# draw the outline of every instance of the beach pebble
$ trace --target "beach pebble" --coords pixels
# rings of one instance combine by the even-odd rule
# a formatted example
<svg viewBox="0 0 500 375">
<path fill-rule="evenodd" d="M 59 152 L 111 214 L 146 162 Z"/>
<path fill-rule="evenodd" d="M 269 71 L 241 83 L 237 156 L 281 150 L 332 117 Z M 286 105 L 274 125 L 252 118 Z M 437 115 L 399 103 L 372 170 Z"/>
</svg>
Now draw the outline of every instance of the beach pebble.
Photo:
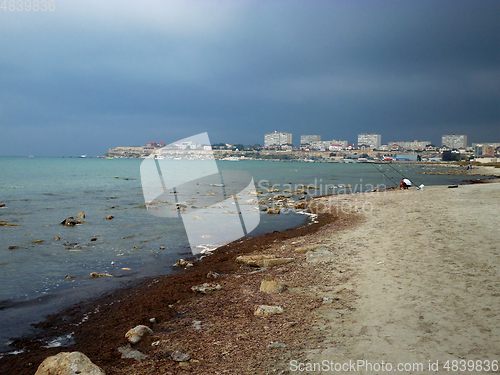
<svg viewBox="0 0 500 375">
<path fill-rule="evenodd" d="M 105 218 L 108 220 L 111 220 L 115 217 L 113 215 L 109 215 Z"/>
<path fill-rule="evenodd" d="M 149 319 L 150 323 L 154 323 L 153 324 L 157 323 L 156 318 L 151 318 Z"/>
<path fill-rule="evenodd" d="M 160 246 L 159 248 L 160 250 L 164 250 L 167 248 L 164 246 Z"/>
<path fill-rule="evenodd" d="M 209 271 L 207 274 L 207 278 L 212 278 L 214 279 L 220 276 L 220 274 L 217 274 L 219 273 L 213 271 Z"/>
<path fill-rule="evenodd" d="M 286 290 L 286 285 L 282 283 L 276 281 L 276 280 L 273 276 L 269 275 L 264 275 L 260 286 L 260 292 L 269 293 L 281 293 Z"/>
<path fill-rule="evenodd" d="M 76 276 L 66 275 L 65 278 L 68 279 L 74 279 L 75 277 Z"/>
<path fill-rule="evenodd" d="M 0 207 L 4 207 L 7 205 L 4 203 L 0 203 Z"/>
<path fill-rule="evenodd" d="M 18 246 L 12 245 L 7 248 L 10 250 L 17 249 L 20 247 Z"/>
<path fill-rule="evenodd" d="M 123 346 L 118 348 L 118 350 L 121 354 L 121 358 L 128 359 L 130 358 L 135 360 L 140 361 L 148 357 L 148 356 L 142 353 L 137 350 L 132 349 L 129 344 L 125 346 Z"/>
<path fill-rule="evenodd" d="M 219 284 L 209 283 L 205 283 L 203 284 L 191 287 L 192 291 L 204 294 L 210 294 L 218 290 L 222 289 L 222 288 Z"/>
<path fill-rule="evenodd" d="M 268 209 L 267 212 L 269 214 L 278 214 L 280 213 L 280 209 Z"/>
<path fill-rule="evenodd" d="M 77 219 L 81 219 L 85 218 L 85 213 L 81 212 L 77 214 L 76 217 Z"/>
<path fill-rule="evenodd" d="M 45 240 L 36 239 L 38 240 L 34 240 L 30 242 L 34 243 L 41 243 Z"/>
<path fill-rule="evenodd" d="M 94 237 L 89 240 L 91 241 L 97 241 L 97 238 Z"/>
<path fill-rule="evenodd" d="M 134 328 L 129 330 L 125 335 L 125 339 L 126 337 L 130 343 L 134 344 L 140 341 L 143 336 L 153 334 L 153 331 L 148 327 L 144 325 L 139 325 Z"/>
<path fill-rule="evenodd" d="M 58 236 L 57 236 L 53 238 L 55 239 L 53 240 L 59 241 L 62 239 Z"/>
<path fill-rule="evenodd" d="M 286 344 L 279 342 L 274 342 L 269 345 L 268 344 L 268 348 L 285 348 L 286 346 Z"/>
<path fill-rule="evenodd" d="M 256 308 L 254 315 L 259 316 L 268 316 L 277 314 L 281 314 L 285 311 L 284 310 L 281 306 L 275 306 L 261 305 Z"/>
<path fill-rule="evenodd" d="M 175 361 L 178 362 L 185 362 L 190 360 L 191 358 L 192 357 L 188 354 L 177 350 L 170 354 L 170 358 Z"/>
<path fill-rule="evenodd" d="M 79 374 L 86 375 L 103 375 L 105 374 L 99 367 L 92 363 L 88 357 L 82 353 L 78 352 L 61 352 L 54 356 L 48 357 L 41 363 L 36 372 L 35 375 L 52 375 L 56 374 L 67 375 Z"/>
</svg>

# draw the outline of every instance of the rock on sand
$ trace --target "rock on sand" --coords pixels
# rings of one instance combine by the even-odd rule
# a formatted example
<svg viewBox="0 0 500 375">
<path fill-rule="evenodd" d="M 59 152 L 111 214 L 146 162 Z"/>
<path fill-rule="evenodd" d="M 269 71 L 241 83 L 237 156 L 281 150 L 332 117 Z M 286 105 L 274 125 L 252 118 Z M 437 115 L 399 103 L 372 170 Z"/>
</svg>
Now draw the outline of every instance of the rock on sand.
<svg viewBox="0 0 500 375">
<path fill-rule="evenodd" d="M 221 285 L 220 284 L 210 283 L 203 283 L 205 284 L 198 285 L 191 288 L 192 291 L 204 294 L 211 294 L 218 290 L 222 289 Z"/>
<path fill-rule="evenodd" d="M 85 375 L 105 375 L 105 373 L 97 366 L 91 362 L 89 358 L 82 353 L 78 352 L 61 352 L 54 356 L 48 357 L 41 363 L 36 372 L 35 375 L 74 375 L 78 374 Z"/>
<path fill-rule="evenodd" d="M 257 255 L 239 256 L 236 258 L 236 262 L 246 264 L 251 266 L 262 267 L 271 267 L 276 265 L 280 265 L 292 262 L 296 259 L 292 258 L 277 258 L 273 255 L 267 255 L 261 254 L 263 255 Z"/>
<path fill-rule="evenodd" d="M 128 340 L 130 343 L 134 344 L 140 341 L 142 337 L 146 335 L 153 334 L 153 331 L 148 327 L 144 325 L 139 325 L 134 328 L 129 330 L 125 335 L 125 336 Z"/>
<path fill-rule="evenodd" d="M 262 281 L 261 280 L 260 292 L 269 293 L 281 293 L 286 290 L 286 285 L 277 281 L 273 276 L 269 275 L 264 275 Z"/>
<path fill-rule="evenodd" d="M 275 306 L 262 305 L 258 306 L 254 313 L 254 315 L 259 316 L 268 316 L 277 314 L 281 314 L 285 311 L 284 310 L 281 306 Z"/>
</svg>

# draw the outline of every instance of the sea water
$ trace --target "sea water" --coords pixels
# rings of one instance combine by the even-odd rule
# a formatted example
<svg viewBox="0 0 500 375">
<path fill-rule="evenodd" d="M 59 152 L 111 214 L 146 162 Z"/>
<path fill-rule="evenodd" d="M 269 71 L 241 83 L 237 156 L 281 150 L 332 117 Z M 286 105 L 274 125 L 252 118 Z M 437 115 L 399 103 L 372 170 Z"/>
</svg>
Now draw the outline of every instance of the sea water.
<svg viewBox="0 0 500 375">
<path fill-rule="evenodd" d="M 181 257 L 188 257 L 191 252 L 182 220 L 178 218 L 163 218 L 150 215 L 146 209 L 141 185 L 140 166 L 142 160 L 129 159 L 0 157 L 0 202 L 7 204 L 0 209 L 0 220 L 9 226 L 0 226 L 0 351 L 8 349 L 9 338 L 25 333 L 29 324 L 69 304 L 78 302 L 142 277 L 171 273 L 173 263 Z M 267 193 L 267 189 L 293 190 L 302 185 L 313 185 L 318 188 L 309 192 L 318 195 L 349 192 L 357 193 L 369 190 L 376 186 L 396 186 L 404 175 L 417 184 L 423 183 L 427 185 L 457 183 L 457 176 L 426 175 L 420 173 L 432 170 L 433 166 L 407 165 L 395 165 L 395 170 L 386 165 L 265 161 L 217 161 L 219 170 L 244 170 L 252 175 L 257 189 Z M 261 223 L 250 235 L 293 227 L 305 223 L 305 216 L 292 213 L 284 215 L 268 215 L 261 212 Z M 69 227 L 60 224 L 67 217 L 75 217 L 80 212 L 85 212 L 85 224 Z M 116 276 L 93 279 L 89 276 L 91 272 L 108 273 Z M 178 160 L 188 167 L 198 161 Z M 115 216 L 111 221 L 105 218 L 110 215 Z"/>
</svg>

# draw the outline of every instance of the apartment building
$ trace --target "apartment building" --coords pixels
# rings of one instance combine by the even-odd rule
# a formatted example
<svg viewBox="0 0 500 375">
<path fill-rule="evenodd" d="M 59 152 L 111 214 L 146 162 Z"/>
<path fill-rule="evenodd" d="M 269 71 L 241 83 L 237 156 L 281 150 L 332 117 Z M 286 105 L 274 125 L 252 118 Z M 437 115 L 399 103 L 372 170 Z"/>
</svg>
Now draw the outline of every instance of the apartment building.
<svg viewBox="0 0 500 375">
<path fill-rule="evenodd" d="M 363 145 L 367 145 L 372 149 L 379 149 L 381 146 L 381 136 L 380 134 L 370 133 L 361 133 L 363 134 L 358 134 L 358 147 Z"/>
<path fill-rule="evenodd" d="M 452 149 L 466 148 L 467 146 L 467 135 L 459 135 L 454 134 L 450 135 L 443 135 L 442 138 L 442 146 L 446 146 Z"/>
<path fill-rule="evenodd" d="M 278 132 L 277 130 L 273 133 L 271 133 L 265 134 L 264 141 L 264 147 L 267 148 L 273 146 L 278 146 L 291 145 L 292 143 L 292 135 L 291 133 L 283 132 Z"/>
<path fill-rule="evenodd" d="M 300 138 L 300 143 L 301 145 L 312 144 L 313 142 L 317 142 L 321 141 L 321 135 L 314 135 L 310 134 L 308 135 L 301 135 Z"/>
</svg>

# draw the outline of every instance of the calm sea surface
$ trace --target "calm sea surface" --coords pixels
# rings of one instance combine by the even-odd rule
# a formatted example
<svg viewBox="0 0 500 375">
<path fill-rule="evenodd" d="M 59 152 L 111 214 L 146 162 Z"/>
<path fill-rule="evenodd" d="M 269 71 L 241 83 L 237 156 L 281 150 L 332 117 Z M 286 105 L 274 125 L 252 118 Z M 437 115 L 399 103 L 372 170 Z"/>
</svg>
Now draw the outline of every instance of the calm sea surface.
<svg viewBox="0 0 500 375">
<path fill-rule="evenodd" d="M 177 218 L 161 218 L 150 215 L 145 208 L 140 177 L 140 165 L 143 160 L 125 159 L 0 157 L 0 201 L 7 205 L 0 209 L 0 220 L 17 226 L 0 226 L 0 351 L 7 350 L 8 339 L 26 331 L 28 324 L 67 305 L 119 286 L 126 282 L 140 277 L 170 273 L 176 260 L 191 255 L 182 220 Z M 356 193 L 378 184 L 393 186 L 401 180 L 401 175 L 386 165 L 353 164 L 244 161 L 218 161 L 219 170 L 239 169 L 251 173 L 258 190 L 266 191 L 271 184 L 282 191 L 289 189 L 291 185 L 317 185 L 317 195 L 339 191 L 328 186 L 350 185 Z M 261 214 L 261 222 L 252 235 L 296 226 L 304 222 L 305 216 L 293 213 L 282 215 Z M 434 167 L 411 165 L 393 166 L 417 184 L 448 184 L 458 182 L 457 176 L 425 175 L 420 172 L 429 171 Z M 74 216 L 84 211 L 86 224 L 68 228 L 60 224 L 67 217 Z M 90 272 L 106 272 L 121 277 L 90 279 Z M 114 220 L 105 220 L 107 215 L 114 215 Z M 178 163 L 200 163 L 182 160 Z"/>
</svg>

